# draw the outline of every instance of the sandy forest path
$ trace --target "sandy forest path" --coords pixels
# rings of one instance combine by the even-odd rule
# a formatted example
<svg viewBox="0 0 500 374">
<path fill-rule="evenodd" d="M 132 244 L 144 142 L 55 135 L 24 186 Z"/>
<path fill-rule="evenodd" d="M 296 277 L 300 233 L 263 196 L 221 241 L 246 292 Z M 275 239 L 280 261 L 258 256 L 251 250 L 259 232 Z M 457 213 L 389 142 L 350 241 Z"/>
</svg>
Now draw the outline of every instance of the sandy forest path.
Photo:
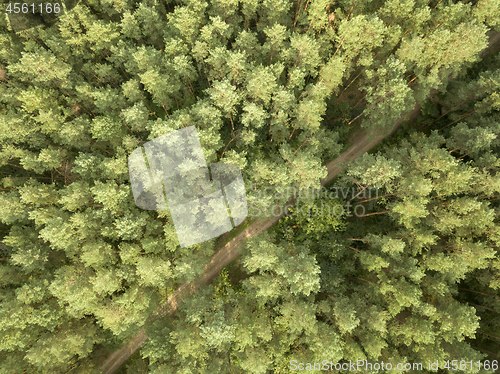
<svg viewBox="0 0 500 374">
<path fill-rule="evenodd" d="M 151 321 L 159 317 L 174 314 L 182 301 L 187 297 L 193 294 L 201 287 L 208 284 L 214 280 L 223 268 L 239 257 L 241 244 L 245 241 L 260 234 L 275 225 L 286 214 L 287 208 L 293 204 L 293 200 L 281 208 L 282 215 L 253 222 L 229 241 L 217 247 L 214 254 L 205 266 L 203 271 L 195 280 L 181 285 L 170 296 L 147 321 Z M 321 186 L 326 186 L 342 173 L 350 162 L 377 146 L 380 142 L 393 133 L 402 123 L 414 121 L 420 113 L 420 105 L 416 104 L 412 111 L 399 119 L 389 131 L 375 134 L 362 128 L 355 131 L 346 149 L 336 158 L 326 164 L 328 174 L 321 182 Z M 115 373 L 144 343 L 148 338 L 144 326 L 119 349 L 111 354 L 101 366 L 100 371 L 106 374 Z M 488 47 L 481 52 L 480 57 L 483 58 L 487 55 L 492 55 L 500 53 L 500 33 L 495 30 L 488 33 L 489 38 Z"/>
<path fill-rule="evenodd" d="M 214 254 L 206 265 L 201 275 L 193 281 L 181 285 L 176 290 L 158 310 L 150 317 L 148 321 L 164 316 L 174 314 L 183 300 L 194 293 L 201 287 L 208 284 L 216 278 L 223 268 L 239 257 L 241 244 L 245 241 L 260 234 L 275 225 L 285 214 L 287 209 L 294 202 L 290 200 L 280 211 L 285 213 L 271 218 L 259 220 L 251 223 L 234 237 L 225 243 L 217 247 Z M 420 112 L 420 105 L 416 104 L 412 111 L 399 119 L 389 131 L 377 134 L 362 128 L 354 132 L 345 150 L 335 159 L 327 163 L 327 175 L 321 182 L 322 186 L 328 185 L 345 169 L 350 162 L 371 150 L 396 130 L 402 123 L 415 121 Z M 115 373 L 143 344 L 148 338 L 144 326 L 120 348 L 107 357 L 100 369 L 105 374 Z M 489 38 L 488 47 L 481 52 L 480 58 L 490 55 L 494 55 L 500 53 L 500 32 L 491 30 L 488 34 Z"/>
<path fill-rule="evenodd" d="M 216 249 L 214 254 L 206 265 L 201 275 L 193 281 L 181 285 L 176 290 L 150 319 L 173 314 L 178 308 L 183 299 L 195 293 L 199 288 L 212 282 L 223 269 L 241 254 L 241 245 L 247 240 L 256 236 L 272 227 L 282 218 L 286 215 L 287 208 L 293 204 L 292 200 L 279 210 L 281 214 L 273 217 L 254 221 L 230 240 Z M 374 148 L 404 122 L 414 120 L 420 112 L 420 106 L 416 105 L 408 115 L 398 121 L 388 133 L 376 134 L 361 128 L 352 136 L 348 147 L 335 159 L 327 163 L 327 175 L 321 182 L 321 186 L 326 186 L 344 170 L 350 162 Z M 144 326 L 124 345 L 108 357 L 101 367 L 102 372 L 108 374 L 113 373 L 137 351 L 148 338 Z"/>
</svg>

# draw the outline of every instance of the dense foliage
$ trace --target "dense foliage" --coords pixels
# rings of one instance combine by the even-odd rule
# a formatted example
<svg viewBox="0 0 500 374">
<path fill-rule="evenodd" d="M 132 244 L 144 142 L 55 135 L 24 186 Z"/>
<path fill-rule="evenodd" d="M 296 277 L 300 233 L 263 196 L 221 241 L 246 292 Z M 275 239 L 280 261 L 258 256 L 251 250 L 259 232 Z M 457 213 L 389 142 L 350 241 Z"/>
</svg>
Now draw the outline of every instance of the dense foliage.
<svg viewBox="0 0 500 374">
<path fill-rule="evenodd" d="M 200 290 L 172 316 L 146 323 L 149 341 L 126 365 L 127 372 L 180 373 L 288 373 L 290 359 L 302 362 L 356 360 L 407 362 L 493 359 L 500 349 L 499 296 L 500 280 L 498 208 L 500 73 L 495 39 L 500 23 L 499 1 L 327 0 L 83 0 L 52 23 L 14 31 L 8 17 L 0 18 L 0 302 L 0 373 L 97 372 L 100 363 L 111 351 L 127 340 L 180 284 L 196 278 L 222 239 L 180 249 L 168 212 L 143 211 L 135 207 L 128 181 L 127 156 L 145 141 L 187 126 L 196 125 L 208 162 L 228 162 L 241 167 L 248 188 L 249 222 L 269 213 L 269 208 L 287 201 L 291 190 L 297 193 L 320 187 L 328 163 L 361 133 L 388 135 L 380 147 L 354 160 L 319 199 L 305 196 L 277 226 L 245 242 L 242 258 L 223 271 L 214 284 Z M 389 136 L 395 124 L 415 108 L 419 113 Z M 362 214 L 349 214 L 340 208 L 348 203 L 362 206 Z"/>
</svg>

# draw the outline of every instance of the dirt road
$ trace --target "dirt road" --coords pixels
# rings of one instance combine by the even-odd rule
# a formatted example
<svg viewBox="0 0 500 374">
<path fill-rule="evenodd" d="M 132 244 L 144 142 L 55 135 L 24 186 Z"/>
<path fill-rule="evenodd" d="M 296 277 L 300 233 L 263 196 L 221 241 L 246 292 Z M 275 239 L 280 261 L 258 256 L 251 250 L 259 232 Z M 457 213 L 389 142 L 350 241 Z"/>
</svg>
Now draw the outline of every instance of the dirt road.
<svg viewBox="0 0 500 374">
<path fill-rule="evenodd" d="M 248 239 L 256 236 L 275 225 L 286 213 L 270 218 L 255 221 L 229 241 L 217 249 L 215 253 L 205 267 L 203 273 L 194 281 L 181 285 L 177 289 L 159 309 L 151 319 L 172 314 L 176 311 L 183 299 L 195 293 L 197 289 L 213 281 L 224 267 L 236 259 L 241 253 L 240 249 L 243 242 Z M 409 117 L 410 120 L 417 117 L 421 107 L 416 105 L 406 118 L 402 119 L 388 132 L 384 134 L 374 134 L 362 129 L 355 133 L 350 142 L 350 146 L 335 159 L 326 164 L 328 175 L 320 182 L 323 186 L 327 185 L 345 169 L 348 163 L 375 147 Z M 145 329 L 141 328 L 137 334 L 133 337 L 121 348 L 110 355 L 101 367 L 102 372 L 108 374 L 114 373 L 130 356 L 140 348 L 147 338 Z M 289 202 L 284 208 L 291 206 L 293 202 Z M 283 213 L 287 209 L 281 209 Z"/>
<path fill-rule="evenodd" d="M 246 240 L 263 232 L 277 223 L 285 214 L 278 216 L 253 222 L 229 241 L 217 248 L 215 253 L 205 267 L 203 272 L 195 281 L 183 284 L 176 290 L 151 318 L 151 320 L 162 316 L 174 314 L 182 300 L 196 292 L 201 287 L 211 282 L 220 272 L 226 266 L 239 256 L 241 244 Z M 327 163 L 327 176 L 320 182 L 323 186 L 327 185 L 342 172 L 351 161 L 371 150 L 398 128 L 403 122 L 415 120 L 420 112 L 420 107 L 417 103 L 412 111 L 398 121 L 389 131 L 382 134 L 375 134 L 362 129 L 355 132 L 347 148 L 335 159 Z M 147 339 L 145 329 L 141 328 L 131 339 L 118 350 L 112 353 L 101 366 L 101 372 L 108 374 L 112 374 L 138 350 Z M 500 50 L 500 33 L 490 30 L 488 47 L 481 53 L 481 57 L 496 53 Z M 286 208 L 280 211 L 286 212 Z"/>
</svg>

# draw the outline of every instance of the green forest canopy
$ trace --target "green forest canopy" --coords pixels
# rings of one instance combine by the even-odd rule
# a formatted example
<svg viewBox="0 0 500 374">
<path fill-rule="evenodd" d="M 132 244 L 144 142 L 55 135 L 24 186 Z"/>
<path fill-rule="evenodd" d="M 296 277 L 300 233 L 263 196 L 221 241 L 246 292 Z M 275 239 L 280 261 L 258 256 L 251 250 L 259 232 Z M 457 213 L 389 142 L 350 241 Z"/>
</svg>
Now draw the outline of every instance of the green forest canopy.
<svg viewBox="0 0 500 374">
<path fill-rule="evenodd" d="M 7 16 L 0 18 L 0 250 L 1 314 L 0 373 L 97 373 L 112 352 L 136 338 L 138 353 L 124 357 L 123 372 L 182 373 L 290 373 L 290 362 L 350 361 L 423 362 L 438 361 L 444 370 L 447 360 L 497 360 L 500 349 L 498 228 L 499 62 L 500 5 L 498 0 L 461 1 L 195 0 L 83 0 L 52 22 L 16 31 Z M 168 211 L 143 211 L 135 206 L 128 181 L 127 156 L 145 141 L 191 125 L 196 126 L 208 162 L 227 162 L 243 169 L 251 218 L 234 233 L 188 248 L 180 248 Z M 355 193 L 305 198 L 280 220 L 271 220 L 263 213 L 290 200 L 289 188 L 299 192 L 321 187 L 322 180 L 327 192 L 351 190 Z M 231 248 L 234 261 L 208 279 L 200 277 L 213 254 Z M 336 207 L 363 206 L 362 214 L 352 215 Z M 190 293 L 180 286 L 196 284 Z"/>
</svg>

